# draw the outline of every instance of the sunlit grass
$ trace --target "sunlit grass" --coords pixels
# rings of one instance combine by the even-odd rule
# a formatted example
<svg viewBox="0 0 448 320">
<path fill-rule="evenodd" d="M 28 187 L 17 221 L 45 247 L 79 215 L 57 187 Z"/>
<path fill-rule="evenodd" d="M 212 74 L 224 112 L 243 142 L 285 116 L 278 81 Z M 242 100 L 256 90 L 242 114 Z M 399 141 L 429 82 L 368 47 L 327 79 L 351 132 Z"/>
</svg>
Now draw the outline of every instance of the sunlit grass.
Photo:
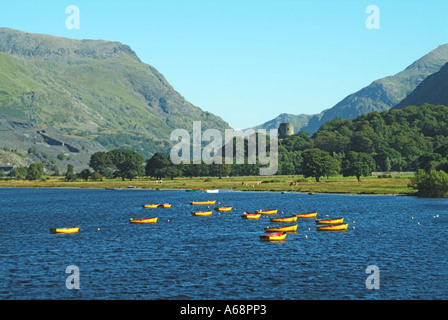
<svg viewBox="0 0 448 320">
<path fill-rule="evenodd" d="M 410 181 L 411 175 L 397 175 L 390 178 L 383 178 L 379 179 L 377 176 L 363 177 L 359 183 L 355 177 L 345 177 L 339 176 L 324 178 L 318 183 L 314 179 L 308 178 L 306 179 L 301 176 L 265 176 L 235 177 L 225 177 L 221 179 L 215 177 L 185 178 L 165 179 L 161 182 L 154 179 L 144 178 L 133 179 L 133 181 L 117 179 L 106 179 L 102 181 L 90 181 L 79 180 L 72 182 L 66 182 L 63 177 L 48 177 L 38 181 L 14 180 L 0 180 L 0 187 L 29 187 L 33 188 L 37 187 L 74 188 L 127 188 L 131 187 L 157 189 L 192 189 L 196 188 L 211 189 L 231 189 L 237 191 L 270 191 L 281 192 L 330 193 L 365 194 L 412 194 L 414 191 L 407 187 Z"/>
</svg>

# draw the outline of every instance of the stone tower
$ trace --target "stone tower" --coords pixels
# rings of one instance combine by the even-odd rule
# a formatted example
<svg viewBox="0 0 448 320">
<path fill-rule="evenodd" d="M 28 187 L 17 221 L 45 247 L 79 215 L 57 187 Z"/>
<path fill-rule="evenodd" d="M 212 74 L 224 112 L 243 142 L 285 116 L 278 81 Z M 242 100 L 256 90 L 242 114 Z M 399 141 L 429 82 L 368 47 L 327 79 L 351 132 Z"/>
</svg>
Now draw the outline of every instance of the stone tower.
<svg viewBox="0 0 448 320">
<path fill-rule="evenodd" d="M 294 124 L 292 123 L 281 123 L 278 129 L 279 139 L 285 138 L 286 136 L 290 136 L 294 134 Z"/>
</svg>

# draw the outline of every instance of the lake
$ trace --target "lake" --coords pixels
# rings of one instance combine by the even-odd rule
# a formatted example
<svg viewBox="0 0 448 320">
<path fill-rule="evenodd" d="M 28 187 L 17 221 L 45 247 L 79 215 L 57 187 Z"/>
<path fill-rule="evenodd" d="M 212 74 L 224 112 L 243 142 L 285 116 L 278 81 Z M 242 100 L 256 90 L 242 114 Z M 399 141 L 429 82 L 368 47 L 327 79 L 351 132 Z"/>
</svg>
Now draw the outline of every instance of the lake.
<svg viewBox="0 0 448 320">
<path fill-rule="evenodd" d="M 0 299 L 100 299 L 161 300 L 270 299 L 274 300 L 343 299 L 381 300 L 388 299 L 448 299 L 447 229 L 448 221 L 448 199 L 428 199 L 398 196 L 372 196 L 222 191 L 216 194 L 198 192 L 129 189 L 121 190 L 87 189 L 22 189 L 0 188 L 0 226 L 1 240 Z M 318 219 L 343 217 L 349 225 L 346 232 L 316 232 L 314 219 L 298 219 L 298 232 L 288 234 L 284 242 L 260 242 L 259 236 L 265 234 L 263 227 L 282 224 L 269 222 L 270 215 L 263 215 L 260 220 L 241 219 L 242 212 L 258 209 L 279 209 L 277 216 L 286 216 L 295 213 L 318 211 Z M 191 206 L 188 202 L 216 199 L 216 206 L 233 206 L 232 212 L 215 212 L 209 217 L 193 217 L 190 212 L 205 210 L 208 206 Z M 68 265 L 79 268 L 79 289 L 67 290 L 66 281 L 71 274 L 65 272 Z M 371 274 L 365 271 L 370 265 L 378 268 L 379 289 L 368 289 L 365 284 Z M 79 226 L 79 234 L 51 234 L 48 229 Z M 130 224 L 129 218 L 158 217 L 158 224 Z M 141 204 L 160 203 L 171 202 L 171 208 L 144 209 Z"/>
</svg>

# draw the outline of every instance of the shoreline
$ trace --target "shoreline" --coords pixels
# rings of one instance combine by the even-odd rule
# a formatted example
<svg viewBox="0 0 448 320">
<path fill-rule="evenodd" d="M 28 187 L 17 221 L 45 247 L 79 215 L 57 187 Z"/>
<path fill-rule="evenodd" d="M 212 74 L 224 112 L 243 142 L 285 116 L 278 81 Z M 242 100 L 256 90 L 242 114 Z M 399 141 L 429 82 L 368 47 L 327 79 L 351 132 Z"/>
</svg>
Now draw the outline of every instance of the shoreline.
<svg viewBox="0 0 448 320">
<path fill-rule="evenodd" d="M 91 189 L 96 190 L 119 191 L 176 191 L 185 192 L 190 189 L 179 189 L 175 188 L 171 189 L 149 188 L 115 188 L 89 187 L 79 187 L 69 186 L 65 187 L 53 186 L 17 186 L 13 187 L 9 186 L 0 186 L 0 190 L 3 189 Z M 348 195 L 371 196 L 416 196 L 415 194 L 409 193 L 410 194 L 403 193 L 399 194 L 391 193 L 367 193 L 329 192 L 315 192 L 310 195 L 324 194 L 337 195 Z M 219 189 L 220 191 L 231 192 L 255 192 L 278 193 L 283 194 L 286 192 L 274 190 L 243 190 L 223 189 Z M 295 194 L 310 194 L 310 192 L 290 191 L 286 193 Z M 201 190 L 197 191 L 201 193 L 205 193 Z"/>
<path fill-rule="evenodd" d="M 316 182 L 312 179 L 305 179 L 300 176 L 269 176 L 257 177 L 225 177 L 220 179 L 211 177 L 191 178 L 176 178 L 172 180 L 165 180 L 161 183 L 154 179 L 142 178 L 133 180 L 109 179 L 102 181 L 80 181 L 68 182 L 62 177 L 49 177 L 45 179 L 36 181 L 18 180 L 0 180 L 0 188 L 65 188 L 88 189 L 109 189 L 132 190 L 177 190 L 184 191 L 194 189 L 217 189 L 235 192 L 241 191 L 291 193 L 310 194 L 375 195 L 415 196 L 415 192 L 407 187 L 410 180 L 410 176 L 401 176 L 390 178 L 380 179 L 376 177 L 365 177 L 359 182 L 354 178 L 350 177 L 346 178 L 338 176 Z"/>
</svg>

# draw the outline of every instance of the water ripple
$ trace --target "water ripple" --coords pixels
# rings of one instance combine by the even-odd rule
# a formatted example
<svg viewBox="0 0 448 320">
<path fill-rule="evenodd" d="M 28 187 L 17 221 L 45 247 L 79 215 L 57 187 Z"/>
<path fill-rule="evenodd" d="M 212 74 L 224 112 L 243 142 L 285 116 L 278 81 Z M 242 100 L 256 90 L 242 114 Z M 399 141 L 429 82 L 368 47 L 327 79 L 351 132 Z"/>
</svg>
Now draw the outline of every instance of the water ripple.
<svg viewBox="0 0 448 320">
<path fill-rule="evenodd" d="M 0 299 L 283 299 L 448 299 L 447 281 L 448 277 L 447 244 L 448 201 L 444 199 L 423 199 L 408 197 L 288 194 L 270 193 L 222 192 L 218 194 L 190 193 L 175 191 L 124 190 L 120 191 L 69 189 L 13 189 L 1 188 L 0 193 L 0 232 L 2 239 L 0 250 Z M 274 207 L 285 214 L 318 210 L 319 218 L 344 216 L 349 225 L 349 231 L 340 233 L 316 232 L 313 219 L 298 220 L 298 231 L 288 235 L 286 241 L 279 243 L 260 242 L 258 236 L 264 233 L 264 227 L 271 224 L 268 215 L 254 221 L 240 219 L 241 212 Z M 224 205 L 231 205 L 238 210 L 228 213 L 215 213 L 210 217 L 192 217 L 189 201 L 213 197 Z M 80 290 L 69 290 L 64 286 L 68 275 L 64 271 L 71 264 L 80 268 Z M 365 270 L 371 264 L 380 268 L 380 290 L 368 290 L 365 285 L 368 275 Z M 159 215 L 159 222 L 154 225 L 131 225 L 128 218 Z M 81 226 L 79 234 L 55 235 L 49 233 L 49 227 Z M 141 203 L 170 202 L 174 205 L 169 209 L 142 209 Z"/>
</svg>

